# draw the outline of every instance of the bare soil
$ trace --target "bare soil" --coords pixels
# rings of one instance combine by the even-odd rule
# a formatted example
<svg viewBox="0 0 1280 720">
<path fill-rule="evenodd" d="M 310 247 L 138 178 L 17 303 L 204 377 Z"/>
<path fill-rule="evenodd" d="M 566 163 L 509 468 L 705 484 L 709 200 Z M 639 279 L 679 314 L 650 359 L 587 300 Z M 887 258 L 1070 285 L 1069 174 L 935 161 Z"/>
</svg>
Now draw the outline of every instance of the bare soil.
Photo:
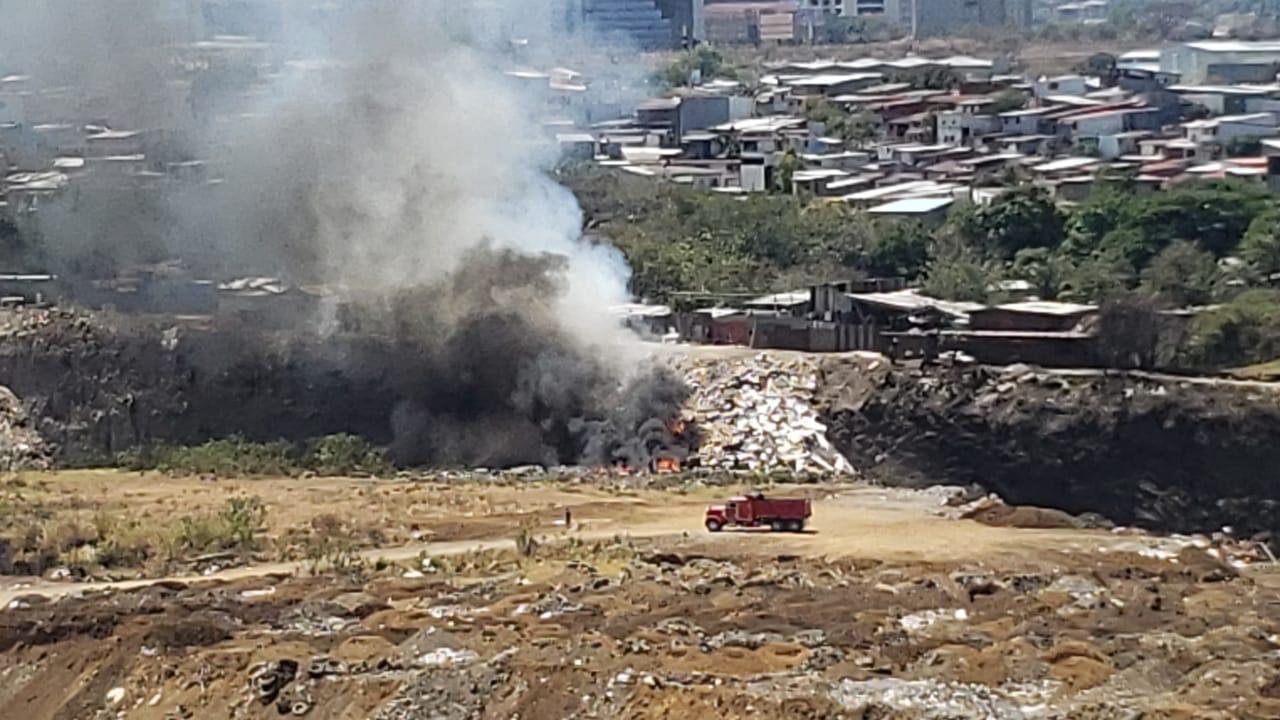
<svg viewBox="0 0 1280 720">
<path fill-rule="evenodd" d="M 644 491 L 618 498 L 603 490 L 548 484 L 535 487 L 439 489 L 458 508 L 528 502 L 539 546 L 527 557 L 514 550 L 512 527 L 455 509 L 459 535 L 487 538 L 370 549 L 359 564 L 317 575 L 277 564 L 249 565 L 226 575 L 173 578 L 126 590 L 105 584 L 35 582 L 8 590 L 0 617 L 0 718 L 266 718 L 286 713 L 317 718 L 799 718 L 1114 718 L 1280 718 L 1280 573 L 1263 566 L 1234 568 L 1178 539 L 1070 528 L 1022 530 L 957 519 L 941 493 L 877 488 L 779 488 L 777 492 L 812 493 L 816 504 L 813 532 L 797 535 L 744 532 L 708 534 L 700 526 L 702 506 L 726 490 Z M 264 480 L 250 486 L 282 515 L 274 523 L 301 522 L 347 481 Z M 243 492 L 239 484 L 175 480 L 168 494 L 216 504 L 218 492 Z M 126 497 L 122 479 L 96 473 L 89 478 L 47 477 L 51 488 L 101 482 L 108 497 Z M 569 531 L 537 513 L 552 503 L 582 513 L 586 527 Z M 351 513 L 377 513 L 366 486 Z M 56 600 L 67 587 L 96 592 Z M 140 492 L 127 497 L 145 504 L 161 502 Z"/>
</svg>

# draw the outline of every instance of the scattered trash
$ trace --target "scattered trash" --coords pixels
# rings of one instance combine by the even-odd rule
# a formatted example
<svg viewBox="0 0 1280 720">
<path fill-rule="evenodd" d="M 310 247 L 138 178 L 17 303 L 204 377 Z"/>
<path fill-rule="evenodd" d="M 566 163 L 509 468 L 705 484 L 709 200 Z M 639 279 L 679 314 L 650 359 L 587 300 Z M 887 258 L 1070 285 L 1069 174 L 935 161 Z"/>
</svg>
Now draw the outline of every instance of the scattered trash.
<svg viewBox="0 0 1280 720">
<path fill-rule="evenodd" d="M 423 667 L 453 667 L 464 666 L 476 661 L 478 657 L 477 653 L 469 650 L 458 650 L 450 648 L 438 648 L 422 655 L 417 658 L 417 664 Z"/>
<path fill-rule="evenodd" d="M 763 353 L 739 362 L 687 360 L 690 366 L 682 369 L 693 392 L 686 405 L 686 422 L 693 422 L 701 435 L 696 457 L 701 467 L 722 470 L 786 470 L 827 474 L 850 474 L 853 467 L 827 440 L 827 427 L 821 420 L 815 401 L 818 386 L 816 361 L 806 358 L 781 358 L 775 354 Z"/>
</svg>

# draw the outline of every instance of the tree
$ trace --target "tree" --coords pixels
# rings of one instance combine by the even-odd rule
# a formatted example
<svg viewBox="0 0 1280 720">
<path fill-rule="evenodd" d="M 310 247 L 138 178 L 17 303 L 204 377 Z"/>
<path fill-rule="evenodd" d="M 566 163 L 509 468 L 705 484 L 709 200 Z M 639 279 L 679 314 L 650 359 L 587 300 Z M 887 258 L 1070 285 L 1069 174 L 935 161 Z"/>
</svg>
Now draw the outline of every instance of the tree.
<svg viewBox="0 0 1280 720">
<path fill-rule="evenodd" d="M 1245 365 L 1273 360 L 1280 356 L 1280 293 L 1274 290 L 1254 289 L 1243 293 L 1224 305 L 1201 313 L 1192 323 L 1191 336 L 1184 351 L 1183 360 L 1188 366 L 1203 368 L 1216 368 Z"/>
<path fill-rule="evenodd" d="M 1261 138 L 1253 137 L 1233 138 L 1225 147 L 1225 154 L 1229 157 L 1250 157 L 1259 155 L 1262 150 Z"/>
<path fill-rule="evenodd" d="M 1122 256 L 1134 267 L 1143 268 L 1162 250 L 1176 240 L 1189 240 L 1218 258 L 1233 252 L 1255 218 L 1274 205 L 1274 200 L 1264 187 L 1235 182 L 1209 181 L 1186 183 L 1161 193 L 1140 197 L 1123 194 L 1114 186 L 1102 186 L 1085 205 L 1075 211 L 1067 225 L 1066 250 L 1075 255 L 1097 253 Z"/>
<path fill-rule="evenodd" d="M 788 149 L 778 163 L 775 169 L 775 189 L 781 192 L 790 194 L 794 192 L 793 178 L 795 173 L 805 167 L 793 149 Z"/>
<path fill-rule="evenodd" d="M 902 277 L 913 280 L 923 272 L 928 262 L 931 237 L 927 229 L 918 222 L 890 222 L 877 226 L 874 238 L 867 249 L 866 266 L 867 271 L 878 277 Z"/>
<path fill-rule="evenodd" d="M 1124 295 L 1133 284 L 1135 273 L 1133 266 L 1122 256 L 1114 254 L 1099 253 L 1070 261 L 1066 273 L 1061 289 L 1061 297 L 1079 301 L 1102 302 Z"/>
<path fill-rule="evenodd" d="M 1018 90 L 1008 89 L 997 94 L 992 104 L 988 110 L 989 113 L 997 114 L 1020 109 L 1026 104 L 1026 96 Z"/>
<path fill-rule="evenodd" d="M 1070 258 L 1047 248 L 1027 248 L 1016 252 L 1010 272 L 1012 277 L 1031 283 L 1037 296 L 1043 299 L 1056 299 L 1067 285 L 1074 269 Z"/>
<path fill-rule="evenodd" d="M 864 111 L 856 114 L 846 113 L 831 103 L 825 98 L 818 98 L 807 105 L 805 115 L 807 120 L 823 124 L 827 135 L 837 137 L 845 142 L 860 148 L 877 134 L 877 122 L 874 116 Z"/>
<path fill-rule="evenodd" d="M 1280 208 L 1273 207 L 1255 218 L 1249 227 L 1239 247 L 1239 256 L 1261 275 L 1268 276 L 1280 272 Z"/>
<path fill-rule="evenodd" d="M 1160 325 L 1158 310 L 1149 298 L 1134 293 L 1115 297 L 1102 305 L 1099 312 L 1096 341 L 1100 360 L 1108 367 L 1149 368 L 1159 363 Z"/>
<path fill-rule="evenodd" d="M 964 241 L 976 248 L 999 258 L 1011 258 L 1020 250 L 1036 247 L 1056 247 L 1062 242 L 1065 232 L 1065 219 L 1046 192 L 1039 187 L 1029 185 L 1015 188 L 1001 195 L 988 206 L 975 208 L 967 212 L 958 213 L 953 224 L 955 230 Z"/>
<path fill-rule="evenodd" d="M 1117 73 L 1117 59 L 1115 55 L 1103 51 L 1092 55 L 1085 61 L 1076 67 L 1078 73 L 1099 77 L 1106 85 L 1115 85 Z"/>
<path fill-rule="evenodd" d="M 1143 271 L 1141 275 L 1144 289 L 1160 300 L 1176 306 L 1204 305 L 1211 302 L 1218 289 L 1220 275 L 1217 262 L 1213 255 L 1199 248 L 1189 241 L 1180 240 L 1174 242 L 1161 251 Z"/>
<path fill-rule="evenodd" d="M 944 299 L 958 301 L 985 302 L 990 288 L 999 277 L 999 272 L 995 265 L 985 260 L 970 247 L 950 243 L 939 248 L 924 270 L 922 288 L 927 295 Z"/>
<path fill-rule="evenodd" d="M 682 54 L 670 63 L 659 75 L 659 83 L 669 87 L 683 87 L 702 83 L 719 76 L 729 77 L 734 75 L 733 69 L 726 65 L 724 58 L 719 52 L 706 45 L 699 46 Z"/>
</svg>

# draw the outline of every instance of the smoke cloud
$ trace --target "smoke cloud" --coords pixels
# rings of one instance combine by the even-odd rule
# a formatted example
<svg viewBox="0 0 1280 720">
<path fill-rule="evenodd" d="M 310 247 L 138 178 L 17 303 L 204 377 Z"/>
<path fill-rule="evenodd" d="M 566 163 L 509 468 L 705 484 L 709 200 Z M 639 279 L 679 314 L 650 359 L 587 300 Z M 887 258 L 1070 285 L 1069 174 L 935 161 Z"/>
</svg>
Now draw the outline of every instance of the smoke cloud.
<svg viewBox="0 0 1280 720">
<path fill-rule="evenodd" d="M 629 269 L 616 249 L 583 241 L 581 212 L 571 194 L 548 177 L 559 153 L 541 124 L 549 110 L 545 96 L 504 72 L 525 63 L 557 64 L 556 50 L 573 46 L 563 31 L 564 9 L 552 0 L 302 2 L 254 0 L 47 0 L 0 0 L 0 17 L 18 19 L 0 29 L 0 72 L 27 72 L 34 88 L 67 83 L 94 115 L 55 120 L 158 131 L 147 155 L 153 174 L 196 159 L 208 164 L 200 182 L 160 181 L 140 188 L 123 214 L 120 202 L 49 208 L 41 222 L 42 261 L 57 271 L 89 277 L 117 270 L 120 262 L 176 257 L 221 279 L 251 274 L 280 276 L 292 285 L 324 285 L 328 312 L 298 320 L 312 332 L 379 332 L 397 344 L 386 373 L 401 400 L 386 411 L 399 459 L 417 463 L 492 464 L 585 462 L 643 464 L 656 453 L 679 453 L 665 423 L 676 411 L 683 392 L 678 380 L 642 361 L 643 348 L 607 313 L 608 306 L 628 301 Z M 218 30 L 257 34 L 252 38 L 214 36 Z"/>
</svg>

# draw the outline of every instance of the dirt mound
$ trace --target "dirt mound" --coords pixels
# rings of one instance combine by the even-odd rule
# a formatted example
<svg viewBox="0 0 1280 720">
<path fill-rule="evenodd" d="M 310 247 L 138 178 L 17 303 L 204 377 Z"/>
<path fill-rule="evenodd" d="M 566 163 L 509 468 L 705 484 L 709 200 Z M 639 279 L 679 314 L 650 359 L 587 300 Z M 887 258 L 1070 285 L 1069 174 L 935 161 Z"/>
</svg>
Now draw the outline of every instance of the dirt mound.
<svg viewBox="0 0 1280 720">
<path fill-rule="evenodd" d="M 850 401 L 846 377 L 861 370 L 835 360 L 823 368 L 830 388 L 825 405 L 833 441 L 857 468 L 888 483 L 978 485 L 996 493 L 1011 504 L 1060 509 L 1072 514 L 1097 513 L 1120 523 L 1177 531 L 1215 531 L 1227 525 L 1243 535 L 1280 531 L 1280 485 L 1266 469 L 1280 467 L 1280 391 L 1255 387 L 1131 376 L 1037 372 L 1025 367 L 1004 369 L 964 368 L 866 374 Z M 997 521 L 1036 526 L 1046 518 L 1001 517 Z"/>
<path fill-rule="evenodd" d="M 1065 512 L 1051 509 L 1020 506 L 1008 506 L 1001 503 L 979 507 L 964 513 L 962 517 L 975 520 L 984 524 L 994 526 L 1033 529 L 1079 528 L 1085 525 L 1083 521 Z"/>
</svg>

